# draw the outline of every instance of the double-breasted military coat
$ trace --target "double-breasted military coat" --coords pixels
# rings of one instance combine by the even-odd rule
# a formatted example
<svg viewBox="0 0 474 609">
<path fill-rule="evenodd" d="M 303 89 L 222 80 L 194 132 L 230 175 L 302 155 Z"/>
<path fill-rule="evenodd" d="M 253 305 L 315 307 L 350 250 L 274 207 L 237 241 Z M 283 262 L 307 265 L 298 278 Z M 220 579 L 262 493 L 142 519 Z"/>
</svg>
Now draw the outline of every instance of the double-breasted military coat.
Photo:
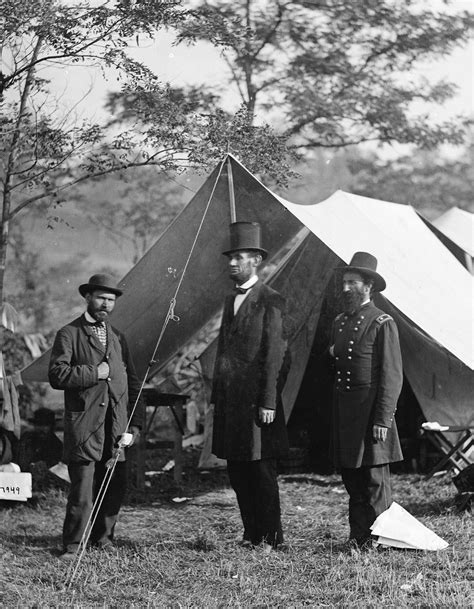
<svg viewBox="0 0 474 609">
<path fill-rule="evenodd" d="M 371 300 L 353 315 L 344 313 L 337 316 L 332 326 L 331 348 L 336 376 L 334 389 L 333 442 L 335 464 L 344 468 L 379 465 L 403 460 L 394 416 L 403 381 L 402 361 L 397 327 L 392 317 L 378 309 Z M 388 428 L 387 439 L 383 442 L 373 440 L 372 429 L 374 424 Z"/>
<path fill-rule="evenodd" d="M 234 297 L 233 293 L 226 297 L 218 343 L 211 399 L 214 406 L 213 445 L 212 451 L 217 457 L 235 461 L 252 461 L 285 455 L 289 450 L 281 394 L 288 370 L 287 343 L 284 334 L 284 300 L 282 296 L 259 280 L 250 291 L 235 316 L 233 309 Z M 275 419 L 270 425 L 260 425 L 258 417 L 258 407 L 276 410 Z"/>
</svg>

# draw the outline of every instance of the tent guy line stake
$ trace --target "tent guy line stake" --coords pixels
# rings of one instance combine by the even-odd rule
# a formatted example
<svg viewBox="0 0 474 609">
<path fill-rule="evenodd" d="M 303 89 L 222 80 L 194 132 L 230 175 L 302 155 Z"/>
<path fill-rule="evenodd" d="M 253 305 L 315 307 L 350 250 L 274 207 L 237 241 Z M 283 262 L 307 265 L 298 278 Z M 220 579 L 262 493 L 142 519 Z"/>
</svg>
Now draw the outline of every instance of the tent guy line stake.
<svg viewBox="0 0 474 609">
<path fill-rule="evenodd" d="M 144 375 L 132 409 L 127 422 L 126 431 L 128 430 L 138 404 L 149 374 L 152 363 L 156 361 L 156 354 L 166 329 L 168 325 L 169 321 L 179 321 L 179 317 L 175 315 L 174 311 L 177 300 L 177 296 L 182 284 L 199 236 L 212 200 L 226 160 L 224 158 L 221 163 L 216 179 L 199 225 L 173 297 L 171 298 L 169 307 L 159 335 L 151 358 Z M 118 447 L 115 454 L 107 463 L 107 470 L 96 498 L 93 504 L 88 520 L 73 561 L 70 566 L 66 574 L 66 589 L 70 588 L 76 577 L 83 557 L 94 525 L 99 511 L 108 488 L 121 452 L 122 447 Z M 112 465 L 108 464 L 113 460 Z"/>
</svg>

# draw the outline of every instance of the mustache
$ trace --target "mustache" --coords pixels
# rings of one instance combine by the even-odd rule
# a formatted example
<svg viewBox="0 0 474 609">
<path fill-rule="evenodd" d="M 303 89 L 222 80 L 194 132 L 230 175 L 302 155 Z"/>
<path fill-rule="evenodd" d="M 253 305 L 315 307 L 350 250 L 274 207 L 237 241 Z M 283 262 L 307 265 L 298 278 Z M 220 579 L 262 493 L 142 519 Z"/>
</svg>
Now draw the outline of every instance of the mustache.
<svg viewBox="0 0 474 609">
<path fill-rule="evenodd" d="M 363 299 L 363 295 L 356 292 L 343 292 L 341 296 L 341 300 L 344 310 L 349 312 L 354 310 L 358 308 L 362 303 Z"/>
</svg>

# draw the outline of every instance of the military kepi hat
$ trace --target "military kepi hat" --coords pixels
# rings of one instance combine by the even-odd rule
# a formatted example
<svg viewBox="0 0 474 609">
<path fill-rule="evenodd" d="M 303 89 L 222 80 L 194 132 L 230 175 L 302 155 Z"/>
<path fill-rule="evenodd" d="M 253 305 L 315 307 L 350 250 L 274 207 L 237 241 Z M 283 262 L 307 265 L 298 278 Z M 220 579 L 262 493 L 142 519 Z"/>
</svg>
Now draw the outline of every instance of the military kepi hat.
<svg viewBox="0 0 474 609">
<path fill-rule="evenodd" d="M 353 256 L 348 266 L 338 268 L 342 272 L 350 272 L 350 271 L 359 273 L 366 277 L 372 279 L 374 283 L 373 287 L 375 291 L 380 292 L 386 288 L 386 282 L 380 274 L 376 272 L 377 264 L 377 258 L 366 252 L 356 252 Z"/>
<path fill-rule="evenodd" d="M 255 251 L 261 254 L 263 259 L 267 258 L 268 252 L 261 247 L 261 228 L 259 223 L 255 222 L 246 222 L 243 221 L 230 224 L 230 248 L 222 253 L 227 255 L 233 252 L 241 250 L 251 251 Z"/>
<path fill-rule="evenodd" d="M 98 290 L 115 294 L 118 297 L 122 295 L 123 291 L 117 288 L 115 280 L 109 275 L 105 274 L 96 274 L 91 276 L 88 283 L 83 284 L 78 287 L 80 294 L 84 297 L 88 293 Z"/>
</svg>

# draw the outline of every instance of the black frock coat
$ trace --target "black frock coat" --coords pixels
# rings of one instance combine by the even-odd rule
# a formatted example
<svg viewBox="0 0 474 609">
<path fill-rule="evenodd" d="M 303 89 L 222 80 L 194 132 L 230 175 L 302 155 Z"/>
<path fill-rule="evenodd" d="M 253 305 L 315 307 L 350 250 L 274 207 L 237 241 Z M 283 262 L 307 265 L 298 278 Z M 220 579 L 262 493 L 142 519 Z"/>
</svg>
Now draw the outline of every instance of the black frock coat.
<svg viewBox="0 0 474 609">
<path fill-rule="evenodd" d="M 107 345 L 106 352 L 83 315 L 58 331 L 53 345 L 49 367 L 49 378 L 51 386 L 55 389 L 64 390 L 65 411 L 64 416 L 64 445 L 63 462 L 68 463 L 78 461 L 100 461 L 104 456 L 104 448 L 113 445 L 120 435 L 126 431 L 130 408 L 135 403 L 140 386 L 125 337 L 107 321 Z M 143 405 L 140 399 L 130 425 L 142 427 Z M 98 379 L 98 365 L 106 360 L 110 369 L 110 377 L 106 380 Z M 109 407 L 111 411 L 111 425 L 106 434 L 105 418 Z M 124 460 L 124 451 L 122 451 L 119 460 Z"/>
<path fill-rule="evenodd" d="M 341 314 L 336 317 L 332 329 L 331 349 L 336 374 L 334 394 L 333 429 L 333 442 L 335 465 L 348 468 L 377 465 L 403 460 L 394 416 L 403 381 L 402 363 L 397 326 L 392 317 L 376 307 L 372 302 L 368 302 L 355 315 Z M 373 440 L 372 429 L 374 424 L 388 427 L 387 439 L 383 442 Z"/>
<path fill-rule="evenodd" d="M 218 342 L 211 401 L 214 405 L 214 416 L 212 452 L 219 458 L 236 461 L 252 461 L 285 455 L 289 449 L 281 395 L 287 373 L 286 356 L 286 342 L 283 329 L 284 301 L 282 296 L 259 280 L 251 289 L 235 316 L 233 312 L 234 294 L 226 297 Z M 270 425 L 260 425 L 258 417 L 258 407 L 276 410 L 275 420 Z"/>
</svg>

